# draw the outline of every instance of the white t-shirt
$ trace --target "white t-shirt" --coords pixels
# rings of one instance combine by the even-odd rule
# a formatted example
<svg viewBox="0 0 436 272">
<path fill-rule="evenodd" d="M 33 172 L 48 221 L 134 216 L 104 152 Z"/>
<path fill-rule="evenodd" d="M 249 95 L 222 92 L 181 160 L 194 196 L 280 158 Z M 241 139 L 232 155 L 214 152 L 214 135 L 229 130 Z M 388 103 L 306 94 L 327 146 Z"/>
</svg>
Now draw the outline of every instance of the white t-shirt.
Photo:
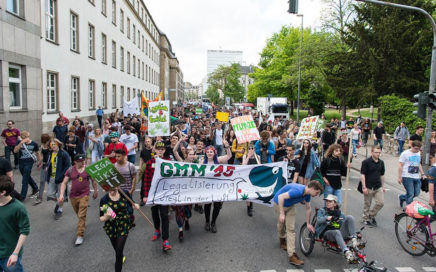
<svg viewBox="0 0 436 272">
<path fill-rule="evenodd" d="M 356 130 L 354 129 L 350 132 L 352 132 L 352 139 L 355 140 L 359 140 L 359 138 L 360 130 Z"/>
<path fill-rule="evenodd" d="M 223 145 L 223 131 L 221 128 L 220 130 L 216 129 L 216 136 L 215 134 L 216 140 L 216 145 Z"/>
<path fill-rule="evenodd" d="M 414 153 L 409 150 L 406 150 L 400 155 L 399 162 L 403 163 L 402 173 L 402 177 L 404 177 L 416 179 L 420 179 L 420 175 L 419 168 L 421 160 L 421 157 L 420 152 Z"/>
<path fill-rule="evenodd" d="M 127 148 L 128 149 L 132 148 L 136 142 L 137 143 L 138 143 L 138 139 L 136 134 L 130 133 L 130 135 L 124 134 L 122 134 L 119 140 L 121 142 L 125 144 Z M 136 153 L 136 149 L 132 149 L 128 154 L 129 155 L 135 155 Z"/>
</svg>

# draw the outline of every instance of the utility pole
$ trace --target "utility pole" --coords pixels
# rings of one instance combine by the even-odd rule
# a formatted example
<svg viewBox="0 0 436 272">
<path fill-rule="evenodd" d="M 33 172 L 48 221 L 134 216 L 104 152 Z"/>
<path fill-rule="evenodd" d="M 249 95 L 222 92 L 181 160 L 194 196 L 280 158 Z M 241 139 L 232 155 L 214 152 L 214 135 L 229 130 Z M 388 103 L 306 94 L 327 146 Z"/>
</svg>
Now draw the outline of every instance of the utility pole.
<svg viewBox="0 0 436 272">
<path fill-rule="evenodd" d="M 304 17 L 303 14 L 297 14 L 297 17 L 301 17 L 301 26 L 300 49 L 299 56 L 298 75 L 298 81 L 297 100 L 297 124 L 299 124 L 299 120 L 300 102 L 300 97 L 301 79 L 301 64 L 302 54 L 303 36 L 303 21 Z"/>
<path fill-rule="evenodd" d="M 421 13 L 428 19 L 432 26 L 433 32 L 433 42 L 432 53 L 430 74 L 429 89 L 429 95 L 435 92 L 436 76 L 436 24 L 432 16 L 428 12 L 423 9 L 416 7 L 398 4 L 385 2 L 376 0 L 356 0 L 358 1 L 380 5 L 382 5 L 409 10 Z M 429 164 L 430 142 L 432 126 L 432 108 L 428 106 L 427 109 L 427 114 L 425 135 L 424 148 L 424 162 L 426 166 Z"/>
</svg>

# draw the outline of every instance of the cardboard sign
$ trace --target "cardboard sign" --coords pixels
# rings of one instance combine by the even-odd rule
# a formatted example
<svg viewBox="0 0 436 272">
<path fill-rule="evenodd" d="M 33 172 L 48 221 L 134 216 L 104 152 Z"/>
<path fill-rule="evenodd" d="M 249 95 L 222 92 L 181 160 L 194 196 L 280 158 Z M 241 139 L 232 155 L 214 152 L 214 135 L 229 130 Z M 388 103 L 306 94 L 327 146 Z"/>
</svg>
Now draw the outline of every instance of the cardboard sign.
<svg viewBox="0 0 436 272">
<path fill-rule="evenodd" d="M 103 190 L 107 191 L 112 188 L 114 188 L 126 182 L 124 178 L 110 161 L 107 157 L 97 162 L 86 167 L 85 170 L 91 178 L 99 184 L 103 189 Z"/>
<path fill-rule="evenodd" d="M 260 138 L 259 132 L 255 124 L 251 115 L 247 115 L 238 117 L 231 119 L 231 123 L 237 139 L 238 143 L 243 143 L 250 142 L 255 140 L 259 140 Z"/>
<path fill-rule="evenodd" d="M 156 161 L 156 165 L 149 194 L 147 201 L 147 205 L 183 205 L 197 203 L 208 203 L 216 201 L 242 201 L 249 200 L 258 202 L 267 205 L 271 205 L 275 194 L 286 184 L 287 178 L 287 162 L 279 162 L 260 165 L 222 165 L 200 164 L 162 160 L 158 158 Z"/>
<path fill-rule="evenodd" d="M 150 137 L 161 136 L 170 136 L 170 111 L 169 100 L 164 100 L 166 101 L 149 102 L 149 106 L 148 113 L 149 114 L 148 121 L 148 134 Z"/>
<path fill-rule="evenodd" d="M 217 112 L 216 115 L 216 119 L 219 121 L 224 122 L 228 122 L 229 118 L 229 113 L 227 112 Z"/>
<path fill-rule="evenodd" d="M 311 139 L 315 134 L 316 136 L 316 131 L 318 126 L 318 122 L 319 116 L 311 116 L 313 117 L 308 117 L 303 119 L 296 139 L 298 140 L 301 139 Z"/>
<path fill-rule="evenodd" d="M 202 114 L 203 113 L 203 109 L 201 108 L 196 108 L 195 113 L 198 114 Z"/>
</svg>

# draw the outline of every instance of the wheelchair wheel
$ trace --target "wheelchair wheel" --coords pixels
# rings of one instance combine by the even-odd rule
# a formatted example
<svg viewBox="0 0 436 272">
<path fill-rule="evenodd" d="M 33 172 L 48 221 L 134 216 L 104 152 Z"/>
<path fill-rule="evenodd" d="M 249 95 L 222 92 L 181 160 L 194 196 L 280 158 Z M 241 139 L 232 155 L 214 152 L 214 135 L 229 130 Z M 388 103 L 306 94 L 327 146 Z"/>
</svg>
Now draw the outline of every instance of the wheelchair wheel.
<svg viewBox="0 0 436 272">
<path fill-rule="evenodd" d="M 314 238 L 314 233 L 313 233 L 307 228 L 307 224 L 305 222 L 301 227 L 300 229 L 299 238 L 300 247 L 303 254 L 306 256 L 310 255 L 313 250 L 315 241 Z"/>
</svg>

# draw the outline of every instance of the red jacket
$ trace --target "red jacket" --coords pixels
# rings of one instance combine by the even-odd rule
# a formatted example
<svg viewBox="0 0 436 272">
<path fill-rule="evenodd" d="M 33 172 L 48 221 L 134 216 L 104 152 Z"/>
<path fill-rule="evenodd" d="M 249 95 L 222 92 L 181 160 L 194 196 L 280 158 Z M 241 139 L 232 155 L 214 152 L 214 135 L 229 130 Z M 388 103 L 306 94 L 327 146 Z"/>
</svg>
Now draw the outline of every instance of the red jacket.
<svg viewBox="0 0 436 272">
<path fill-rule="evenodd" d="M 125 144 L 120 142 L 116 143 L 118 144 L 111 143 L 108 145 L 104 152 L 104 155 L 108 155 L 112 153 L 114 150 L 119 149 L 124 149 L 126 156 L 128 153 L 127 148 Z M 116 161 L 116 158 L 114 157 L 108 159 L 113 163 L 117 162 Z"/>
</svg>

